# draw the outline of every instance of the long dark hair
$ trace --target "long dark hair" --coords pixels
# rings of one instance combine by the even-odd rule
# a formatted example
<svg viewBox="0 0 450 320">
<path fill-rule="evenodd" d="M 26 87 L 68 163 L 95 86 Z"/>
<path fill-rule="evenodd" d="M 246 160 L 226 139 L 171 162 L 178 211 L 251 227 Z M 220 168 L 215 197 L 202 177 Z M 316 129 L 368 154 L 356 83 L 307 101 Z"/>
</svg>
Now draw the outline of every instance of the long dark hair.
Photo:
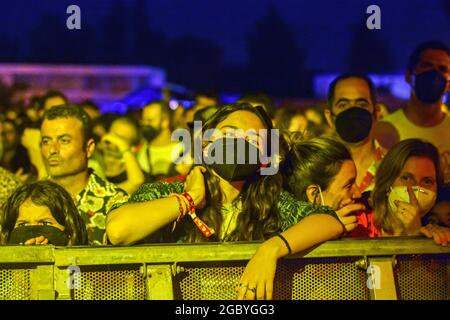
<svg viewBox="0 0 450 320">
<path fill-rule="evenodd" d="M 230 241 L 244 241 L 263 240 L 278 230 L 278 220 L 277 201 L 282 189 L 282 181 L 280 172 L 273 175 L 255 175 L 247 180 L 237 199 L 240 199 L 242 208 L 237 217 L 236 229 L 227 236 L 225 240 Z M 207 165 L 205 165 L 207 170 L 204 175 L 206 187 L 206 207 L 198 213 L 207 225 L 214 228 L 216 231 L 220 231 L 223 221 L 221 212 L 222 208 L 222 198 L 223 194 L 219 186 L 219 180 Z M 270 136 L 273 126 L 269 117 L 262 107 L 254 107 L 247 103 L 235 103 L 220 107 L 218 111 L 211 116 L 203 126 L 202 131 L 215 128 L 231 114 L 238 111 L 245 111 L 250 112 L 258 116 L 267 130 L 268 134 L 267 140 L 269 145 L 271 140 Z M 198 242 L 207 241 L 200 231 L 192 224 L 186 224 L 187 240 L 190 242 Z M 280 154 L 282 154 L 285 147 L 283 141 L 280 136 Z M 208 241 L 218 241 L 217 237 L 213 237 Z M 268 150 L 269 158 L 272 151 Z"/>
<path fill-rule="evenodd" d="M 14 228 L 19 215 L 19 208 L 25 201 L 29 199 L 36 205 L 48 207 L 53 216 L 57 222 L 65 227 L 64 232 L 69 237 L 68 246 L 75 245 L 83 245 L 88 244 L 87 231 L 84 223 L 69 193 L 62 187 L 55 183 L 48 180 L 44 180 L 24 185 L 18 188 L 8 199 L 3 206 L 3 211 L 0 217 L 0 244 L 7 244 L 10 235 Z"/>
<path fill-rule="evenodd" d="M 399 223 L 398 218 L 388 210 L 388 192 L 401 172 L 407 160 L 413 156 L 429 158 L 434 164 L 436 172 L 436 179 L 438 189 L 442 184 L 443 178 L 441 173 L 440 158 L 438 151 L 435 146 L 428 142 L 423 141 L 419 139 L 407 139 L 398 143 L 392 147 L 383 159 L 378 168 L 375 177 L 375 185 L 371 197 L 371 203 L 374 209 L 375 224 L 380 228 L 388 232 L 393 232 L 393 226 Z"/>
</svg>

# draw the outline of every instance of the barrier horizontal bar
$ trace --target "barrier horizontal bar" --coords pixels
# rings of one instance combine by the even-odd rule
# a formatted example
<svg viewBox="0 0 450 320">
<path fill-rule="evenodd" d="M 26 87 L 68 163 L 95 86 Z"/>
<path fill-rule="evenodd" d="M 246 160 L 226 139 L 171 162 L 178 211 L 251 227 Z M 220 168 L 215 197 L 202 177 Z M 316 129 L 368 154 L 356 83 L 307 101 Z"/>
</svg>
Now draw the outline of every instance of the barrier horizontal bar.
<svg viewBox="0 0 450 320">
<path fill-rule="evenodd" d="M 38 264 L 47 263 L 53 263 L 55 254 L 54 255 L 55 247 L 53 246 L 32 246 L 17 245 L 13 246 L 0 246 L 0 263 L 40 263 Z"/>
<path fill-rule="evenodd" d="M 0 263 L 31 263 L 54 262 L 56 266 L 117 264 L 152 263 L 190 262 L 203 261 L 226 261 L 249 260 L 256 251 L 260 244 L 259 242 L 178 244 L 161 244 L 126 246 L 118 247 L 111 246 L 99 247 L 65 247 L 43 246 L 0 246 Z M 360 239 L 344 239 L 325 242 L 307 251 L 294 255 L 288 258 L 310 258 L 376 256 L 412 254 L 450 254 L 450 247 L 443 247 L 435 244 L 432 240 L 420 237 L 394 237 L 390 238 Z"/>
</svg>

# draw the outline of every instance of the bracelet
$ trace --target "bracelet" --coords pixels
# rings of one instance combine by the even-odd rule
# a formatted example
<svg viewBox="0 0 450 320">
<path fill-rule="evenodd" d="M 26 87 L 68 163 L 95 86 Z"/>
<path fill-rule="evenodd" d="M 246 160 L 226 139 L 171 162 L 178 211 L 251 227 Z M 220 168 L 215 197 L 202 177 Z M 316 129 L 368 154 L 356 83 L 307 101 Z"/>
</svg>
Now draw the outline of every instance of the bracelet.
<svg viewBox="0 0 450 320">
<path fill-rule="evenodd" d="M 288 250 L 288 255 L 291 255 L 292 253 L 292 251 L 288 241 L 287 242 L 286 238 L 279 233 L 277 233 L 276 236 L 280 238 L 285 244 Z"/>
<path fill-rule="evenodd" d="M 188 201 L 189 207 L 188 213 L 191 218 L 195 224 L 202 233 L 204 236 L 208 238 L 214 234 L 215 234 L 215 230 L 207 225 L 196 215 L 196 209 L 195 204 L 191 196 L 186 192 L 185 192 L 181 195 Z"/>
<path fill-rule="evenodd" d="M 187 198 L 187 200 L 189 204 L 189 211 L 191 212 L 195 212 L 195 208 L 196 210 L 195 204 L 192 198 L 189 193 L 185 192 L 184 191 L 182 195 L 186 200 Z"/>
<path fill-rule="evenodd" d="M 177 199 L 179 206 L 179 214 L 177 218 L 174 222 L 172 229 L 172 233 L 175 230 L 176 226 L 176 224 L 180 222 L 184 217 L 189 210 L 188 211 L 188 206 L 185 201 L 187 200 L 180 195 L 175 193 L 172 193 L 168 195 L 168 197 L 172 197 Z"/>
</svg>

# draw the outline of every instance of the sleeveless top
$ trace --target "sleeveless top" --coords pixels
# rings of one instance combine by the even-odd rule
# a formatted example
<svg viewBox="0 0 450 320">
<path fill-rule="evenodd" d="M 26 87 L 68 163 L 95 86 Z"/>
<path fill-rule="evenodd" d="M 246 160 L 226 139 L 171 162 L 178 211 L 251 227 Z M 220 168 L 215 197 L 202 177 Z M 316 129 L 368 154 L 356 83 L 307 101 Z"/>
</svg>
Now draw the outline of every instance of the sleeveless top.
<svg viewBox="0 0 450 320">
<path fill-rule="evenodd" d="M 406 116 L 403 109 L 399 109 L 381 120 L 391 123 L 396 129 L 399 135 L 400 140 L 403 140 L 411 138 L 419 138 L 428 141 L 437 147 L 441 156 L 441 163 L 444 174 L 444 180 L 449 183 L 450 179 L 450 118 L 448 114 L 445 114 L 444 121 L 433 127 L 420 127 L 411 122 Z"/>
</svg>

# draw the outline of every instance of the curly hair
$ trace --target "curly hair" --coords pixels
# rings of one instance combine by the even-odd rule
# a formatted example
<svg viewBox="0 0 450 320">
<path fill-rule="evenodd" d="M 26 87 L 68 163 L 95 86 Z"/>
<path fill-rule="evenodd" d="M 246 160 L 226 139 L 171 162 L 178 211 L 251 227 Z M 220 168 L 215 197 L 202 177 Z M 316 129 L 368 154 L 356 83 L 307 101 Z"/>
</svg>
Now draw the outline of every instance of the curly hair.
<svg viewBox="0 0 450 320">
<path fill-rule="evenodd" d="M 248 178 L 235 202 L 240 200 L 242 205 L 241 210 L 237 217 L 236 227 L 226 238 L 227 241 L 246 241 L 263 240 L 278 231 L 278 220 L 277 202 L 282 189 L 282 178 L 279 172 L 273 175 L 262 175 L 256 174 Z M 219 231 L 224 220 L 221 215 L 223 194 L 219 185 L 219 179 L 206 164 L 205 166 L 207 170 L 204 175 L 206 184 L 206 207 L 198 212 L 207 225 L 211 226 Z M 270 135 L 273 128 L 272 123 L 269 117 L 262 107 L 253 107 L 247 103 L 236 103 L 222 106 L 218 111 L 211 116 L 203 126 L 203 132 L 209 129 L 215 128 L 231 114 L 238 111 L 248 111 L 258 116 L 268 132 L 268 136 L 267 141 L 271 141 Z M 188 242 L 200 242 L 205 241 L 205 238 L 194 224 L 185 224 L 185 230 Z M 284 153 L 285 147 L 284 140 L 280 136 L 280 154 Z M 212 237 L 206 241 L 218 241 L 217 237 Z M 268 156 L 273 155 L 269 145 Z"/>
<path fill-rule="evenodd" d="M 10 235 L 14 228 L 19 215 L 19 210 L 21 206 L 26 200 L 30 199 L 35 205 L 48 207 L 52 215 L 58 223 L 65 227 L 64 232 L 69 238 L 68 246 L 77 245 L 84 245 L 88 244 L 87 231 L 84 223 L 69 193 L 62 187 L 55 183 L 48 180 L 44 180 L 24 185 L 18 188 L 8 199 L 3 206 L 3 215 L 0 216 L 0 244 L 5 244 L 8 242 Z"/>
</svg>

